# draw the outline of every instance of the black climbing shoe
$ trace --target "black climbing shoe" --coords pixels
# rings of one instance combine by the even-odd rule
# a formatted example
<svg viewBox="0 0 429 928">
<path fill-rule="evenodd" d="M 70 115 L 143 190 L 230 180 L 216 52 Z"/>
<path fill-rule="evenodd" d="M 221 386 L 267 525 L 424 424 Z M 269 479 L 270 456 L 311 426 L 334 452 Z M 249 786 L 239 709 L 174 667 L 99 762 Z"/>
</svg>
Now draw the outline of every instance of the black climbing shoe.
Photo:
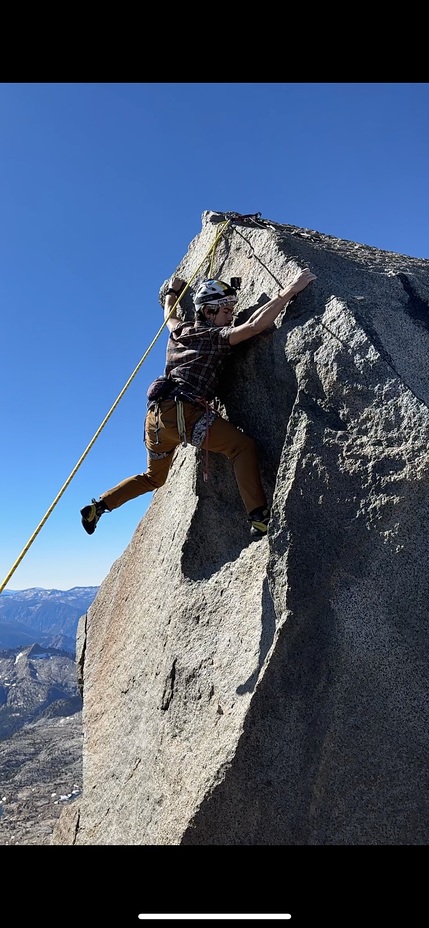
<svg viewBox="0 0 429 928">
<path fill-rule="evenodd" d="M 249 513 L 248 520 L 251 524 L 250 533 L 255 538 L 266 536 L 270 515 L 270 509 L 268 508 L 259 507 Z"/>
<path fill-rule="evenodd" d="M 80 510 L 81 516 L 81 521 L 84 529 L 89 535 L 93 534 L 101 516 L 105 511 L 109 511 L 104 501 L 92 499 L 91 505 L 85 506 Z"/>
</svg>

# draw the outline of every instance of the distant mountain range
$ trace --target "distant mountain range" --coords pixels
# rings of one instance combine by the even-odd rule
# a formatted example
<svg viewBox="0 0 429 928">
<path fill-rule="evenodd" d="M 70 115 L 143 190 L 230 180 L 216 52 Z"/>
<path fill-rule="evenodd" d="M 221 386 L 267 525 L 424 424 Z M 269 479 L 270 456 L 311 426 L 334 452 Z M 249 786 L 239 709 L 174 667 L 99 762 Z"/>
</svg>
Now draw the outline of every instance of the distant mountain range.
<svg viewBox="0 0 429 928">
<path fill-rule="evenodd" d="M 53 648 L 75 654 L 77 628 L 79 619 L 88 609 L 97 594 L 99 587 L 75 587 L 67 591 L 33 588 L 17 591 L 4 591 L 0 596 L 0 650 L 29 646 L 36 643 L 46 648 Z"/>
<path fill-rule="evenodd" d="M 41 845 L 50 844 L 51 835 L 63 805 L 74 800 L 80 791 L 82 775 L 82 699 L 79 690 L 75 657 L 77 628 L 80 617 L 86 612 L 97 594 L 99 587 L 76 587 L 66 591 L 37 588 L 2 592 L 0 599 L 0 845 L 33 844 Z"/>
<path fill-rule="evenodd" d="M 33 844 L 50 844 L 50 836 L 64 804 L 74 801 L 81 788 L 82 768 L 82 700 L 79 692 L 75 661 L 72 655 L 54 648 L 43 648 L 36 644 L 29 647 L 3 650 L 0 654 L 0 845 Z"/>
</svg>

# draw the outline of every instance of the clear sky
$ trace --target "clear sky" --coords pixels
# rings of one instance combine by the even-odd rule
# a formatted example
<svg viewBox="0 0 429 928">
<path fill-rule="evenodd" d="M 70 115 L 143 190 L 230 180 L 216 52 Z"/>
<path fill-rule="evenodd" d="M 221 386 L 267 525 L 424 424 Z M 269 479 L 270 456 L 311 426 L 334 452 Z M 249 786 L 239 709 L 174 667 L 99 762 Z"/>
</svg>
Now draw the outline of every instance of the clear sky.
<svg viewBox="0 0 429 928">
<path fill-rule="evenodd" d="M 263 218 L 429 260 L 429 83 L 4 83 L 0 85 L 0 294 L 1 305 L 0 382 L 2 425 L 0 537 L 0 584 L 4 581 L 67 480 L 163 323 L 158 289 L 174 272 L 200 228 L 204 210 L 261 213 Z M 143 428 L 148 383 L 163 372 L 167 334 L 165 329 L 4 588 L 9 591 L 33 587 L 68 589 L 74 586 L 99 585 L 128 544 L 153 495 L 148 494 L 103 517 L 92 537 L 83 532 L 79 509 L 125 477 L 146 470 Z"/>
</svg>

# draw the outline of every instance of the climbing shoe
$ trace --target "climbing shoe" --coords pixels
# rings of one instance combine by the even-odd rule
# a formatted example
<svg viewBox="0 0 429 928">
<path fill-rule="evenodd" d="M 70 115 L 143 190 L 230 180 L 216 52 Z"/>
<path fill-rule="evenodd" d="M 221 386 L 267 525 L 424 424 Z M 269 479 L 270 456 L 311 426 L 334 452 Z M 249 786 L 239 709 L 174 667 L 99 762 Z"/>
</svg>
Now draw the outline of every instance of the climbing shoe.
<svg viewBox="0 0 429 928">
<path fill-rule="evenodd" d="M 259 507 L 249 513 L 248 520 L 251 524 L 250 533 L 255 538 L 266 536 L 270 514 L 270 509 L 268 508 Z"/>
<path fill-rule="evenodd" d="M 92 499 L 92 503 L 84 507 L 80 510 L 82 525 L 86 532 L 91 535 L 94 531 L 101 516 L 105 511 L 109 511 L 104 501 Z"/>
</svg>

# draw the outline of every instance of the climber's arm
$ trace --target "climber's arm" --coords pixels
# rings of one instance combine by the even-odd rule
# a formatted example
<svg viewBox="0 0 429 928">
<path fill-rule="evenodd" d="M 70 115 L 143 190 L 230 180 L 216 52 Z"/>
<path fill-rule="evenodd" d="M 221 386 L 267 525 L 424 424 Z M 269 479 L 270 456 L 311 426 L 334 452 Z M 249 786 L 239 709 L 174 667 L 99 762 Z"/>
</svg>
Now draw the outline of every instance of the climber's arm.
<svg viewBox="0 0 429 928">
<path fill-rule="evenodd" d="M 164 309 L 164 319 L 169 330 L 171 331 L 180 320 L 180 318 L 177 313 L 180 300 L 180 294 L 186 283 L 185 281 L 177 277 L 173 277 L 170 281 L 165 300 Z"/>
<path fill-rule="evenodd" d="M 271 326 L 277 317 L 289 301 L 306 287 L 311 282 L 317 278 L 307 267 L 299 273 L 294 282 L 279 292 L 278 296 L 274 298 L 255 311 L 246 322 L 231 329 L 231 333 L 229 339 L 231 345 L 235 345 L 260 333 Z"/>
</svg>

